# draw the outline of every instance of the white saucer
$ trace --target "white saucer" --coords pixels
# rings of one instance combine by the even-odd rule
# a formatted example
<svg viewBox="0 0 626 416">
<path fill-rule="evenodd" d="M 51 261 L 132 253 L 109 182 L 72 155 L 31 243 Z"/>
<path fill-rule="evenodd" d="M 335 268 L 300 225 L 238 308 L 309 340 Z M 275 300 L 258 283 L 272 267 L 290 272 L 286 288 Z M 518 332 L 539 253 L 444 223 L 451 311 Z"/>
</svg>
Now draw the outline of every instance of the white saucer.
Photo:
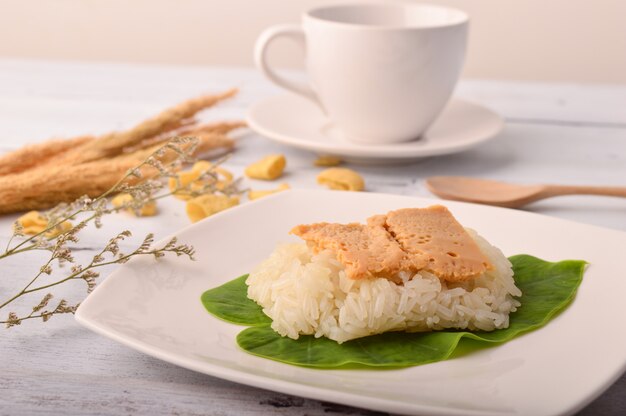
<svg viewBox="0 0 626 416">
<path fill-rule="evenodd" d="M 254 104 L 248 112 L 247 122 L 254 131 L 270 139 L 283 144 L 311 151 L 320 154 L 338 156 L 351 161 L 366 163 L 409 161 L 432 156 L 448 154 L 464 151 L 494 138 L 501 131 L 503 124 L 502 118 L 492 111 L 480 105 L 457 99 L 452 99 L 437 120 L 420 139 L 410 142 L 394 144 L 372 145 L 359 144 L 346 141 L 318 107 L 306 99 L 293 94 L 286 94 L 265 99 Z"/>
</svg>

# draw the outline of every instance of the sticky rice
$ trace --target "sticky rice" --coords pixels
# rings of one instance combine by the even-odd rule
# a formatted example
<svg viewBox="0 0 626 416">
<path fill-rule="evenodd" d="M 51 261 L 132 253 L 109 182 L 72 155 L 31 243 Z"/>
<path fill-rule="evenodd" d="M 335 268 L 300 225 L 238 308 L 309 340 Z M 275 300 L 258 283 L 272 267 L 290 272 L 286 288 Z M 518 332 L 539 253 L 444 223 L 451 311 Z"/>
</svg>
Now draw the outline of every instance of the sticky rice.
<svg viewBox="0 0 626 416">
<path fill-rule="evenodd" d="M 440 330 L 448 328 L 489 331 L 509 327 L 509 316 L 521 303 L 514 298 L 521 296 L 521 292 L 515 285 L 511 264 L 502 252 L 472 230 L 466 229 L 493 267 L 473 279 L 460 282 L 448 282 L 423 269 L 417 273 L 399 272 L 397 282 L 387 278 L 351 279 L 347 277 L 343 266 L 329 249 L 314 254 L 305 243 L 280 244 L 247 278 L 248 297 L 263 307 L 263 312 L 272 319 L 272 328 L 281 335 L 296 339 L 301 335 L 325 336 L 340 343 L 353 339 L 390 331 L 406 331 L 410 332 Z"/>
</svg>

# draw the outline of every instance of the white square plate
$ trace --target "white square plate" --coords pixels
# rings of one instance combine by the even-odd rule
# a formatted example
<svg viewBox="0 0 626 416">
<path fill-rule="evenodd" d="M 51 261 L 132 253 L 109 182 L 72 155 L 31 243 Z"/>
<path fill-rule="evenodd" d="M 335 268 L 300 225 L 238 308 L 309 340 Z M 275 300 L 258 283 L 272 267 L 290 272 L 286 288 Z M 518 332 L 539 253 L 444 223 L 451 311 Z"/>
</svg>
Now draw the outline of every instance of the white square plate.
<svg viewBox="0 0 626 416">
<path fill-rule="evenodd" d="M 507 343 L 443 362 L 397 370 L 319 370 L 296 367 L 249 355 L 238 348 L 235 341 L 236 334 L 245 328 L 220 321 L 207 313 L 199 299 L 203 292 L 250 271 L 252 267 L 269 255 L 277 243 L 295 239 L 287 234 L 295 224 L 323 221 L 340 222 L 363 221 L 371 215 L 403 207 L 422 207 L 442 202 L 427 199 L 381 194 L 328 191 L 287 191 L 223 212 L 180 231 L 177 235 L 181 241 L 193 245 L 197 251 L 197 261 L 168 257 L 160 261 L 138 258 L 122 266 L 105 280 L 78 309 L 75 319 L 87 327 L 142 352 L 183 367 L 236 382 L 296 395 L 384 411 L 411 414 L 446 415 L 562 415 L 574 413 L 595 398 L 616 380 L 626 369 L 626 333 L 623 322 L 626 312 L 624 267 L 622 262 L 626 248 L 626 234 L 619 232 L 514 210 L 444 201 L 462 224 L 475 229 L 507 255 L 526 253 L 548 260 L 583 259 L 590 263 L 576 298 L 568 308 L 543 328 L 518 337 Z"/>
</svg>

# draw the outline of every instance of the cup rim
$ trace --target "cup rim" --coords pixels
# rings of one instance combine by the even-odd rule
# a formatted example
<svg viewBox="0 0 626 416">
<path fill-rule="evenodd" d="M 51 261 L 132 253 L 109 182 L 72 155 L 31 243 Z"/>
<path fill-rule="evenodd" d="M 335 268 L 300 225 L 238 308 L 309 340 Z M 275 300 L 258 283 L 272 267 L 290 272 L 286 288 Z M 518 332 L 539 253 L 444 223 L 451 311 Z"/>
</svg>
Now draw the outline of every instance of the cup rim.
<svg viewBox="0 0 626 416">
<path fill-rule="evenodd" d="M 325 24 L 348 29 L 354 29 L 376 31 L 405 30 L 425 30 L 458 26 L 468 23 L 470 19 L 468 13 L 462 10 L 457 8 L 427 3 L 406 3 L 404 2 L 390 3 L 378 1 L 364 1 L 366 2 L 339 3 L 317 7 L 308 10 L 303 13 L 303 18 Z M 376 7 L 392 9 L 407 9 L 411 8 L 416 9 L 435 9 L 451 11 L 459 15 L 458 19 L 446 23 L 422 25 L 380 25 L 346 22 L 324 18 L 316 15 L 320 12 L 327 10 L 346 8 L 358 8 L 360 7 Z"/>
</svg>

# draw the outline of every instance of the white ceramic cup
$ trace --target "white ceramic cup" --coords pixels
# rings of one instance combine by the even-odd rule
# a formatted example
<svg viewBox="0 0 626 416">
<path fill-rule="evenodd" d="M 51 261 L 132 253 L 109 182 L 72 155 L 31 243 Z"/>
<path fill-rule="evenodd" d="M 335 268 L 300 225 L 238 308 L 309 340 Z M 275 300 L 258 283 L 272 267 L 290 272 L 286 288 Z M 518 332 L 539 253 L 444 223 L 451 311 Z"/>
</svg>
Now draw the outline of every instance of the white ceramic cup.
<svg viewBox="0 0 626 416">
<path fill-rule="evenodd" d="M 268 79 L 280 86 L 308 98 L 320 106 L 344 138 L 355 143 L 384 144 L 417 140 L 440 113 L 451 96 L 464 62 L 469 19 L 466 13 L 455 9 L 431 5 L 401 3 L 381 4 L 352 4 L 315 8 L 303 14 L 302 25 L 276 25 L 265 30 L 258 38 L 255 49 L 255 63 Z M 310 85 L 288 79 L 276 73 L 268 64 L 266 55 L 270 43 L 279 36 L 292 38 L 302 43 L 305 49 L 307 70 Z"/>
</svg>

